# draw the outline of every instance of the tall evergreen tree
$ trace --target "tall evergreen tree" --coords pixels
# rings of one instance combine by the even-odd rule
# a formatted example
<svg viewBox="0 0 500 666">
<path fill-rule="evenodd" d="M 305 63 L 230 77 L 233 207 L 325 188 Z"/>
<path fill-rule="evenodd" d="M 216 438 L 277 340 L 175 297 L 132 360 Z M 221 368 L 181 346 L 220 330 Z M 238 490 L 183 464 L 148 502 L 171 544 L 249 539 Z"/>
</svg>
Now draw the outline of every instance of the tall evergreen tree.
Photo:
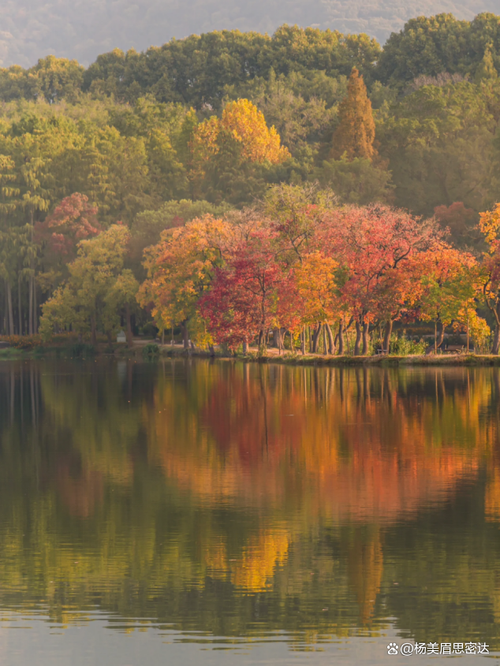
<svg viewBox="0 0 500 666">
<path fill-rule="evenodd" d="M 376 153 L 373 145 L 375 137 L 375 125 L 372 112 L 372 108 L 363 79 L 358 70 L 354 67 L 349 78 L 347 95 L 341 103 L 339 107 L 340 122 L 334 134 L 332 156 L 337 159 L 346 156 L 349 161 L 359 158 L 372 160 Z"/>
</svg>

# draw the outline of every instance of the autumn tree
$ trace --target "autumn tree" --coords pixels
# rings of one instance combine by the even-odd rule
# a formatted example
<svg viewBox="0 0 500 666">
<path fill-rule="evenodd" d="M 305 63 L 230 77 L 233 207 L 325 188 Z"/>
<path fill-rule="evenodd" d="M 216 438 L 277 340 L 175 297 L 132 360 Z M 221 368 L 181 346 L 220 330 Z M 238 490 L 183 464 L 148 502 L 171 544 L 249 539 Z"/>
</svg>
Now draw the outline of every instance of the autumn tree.
<svg viewBox="0 0 500 666">
<path fill-rule="evenodd" d="M 159 209 L 143 211 L 136 216 L 131 226 L 131 255 L 135 262 L 142 262 L 144 250 L 150 246 L 156 245 L 160 240 L 161 233 L 165 230 L 183 226 L 187 223 L 197 218 L 201 218 L 208 214 L 220 219 L 224 214 L 230 210 L 230 206 L 226 205 L 216 206 L 204 200 L 195 201 L 183 199 L 166 201 Z"/>
<path fill-rule="evenodd" d="M 102 229 L 97 219 L 97 207 L 90 205 L 88 197 L 79 193 L 75 193 L 67 197 L 65 197 L 52 213 L 47 216 L 44 221 L 35 223 L 35 240 L 43 247 L 43 272 L 38 275 L 38 283 L 47 291 L 52 291 L 67 274 L 67 264 L 75 259 L 78 244 L 81 240 L 98 234 Z"/>
<path fill-rule="evenodd" d="M 334 134 L 332 156 L 338 159 L 344 156 L 350 161 L 356 158 L 363 158 L 371 161 L 376 154 L 374 146 L 375 134 L 375 125 L 372 112 L 372 108 L 363 79 L 358 70 L 354 66 L 349 79 L 347 95 L 339 107 L 339 124 Z"/>
<path fill-rule="evenodd" d="M 444 244 L 421 254 L 418 260 L 423 275 L 417 288 L 421 291 L 418 300 L 419 318 L 424 321 L 430 321 L 434 323 L 435 331 L 434 352 L 442 346 L 444 338 L 445 328 L 454 323 L 468 332 L 473 329 L 479 333 L 485 327 L 485 322 L 477 317 L 475 300 L 479 294 L 479 287 L 476 270 L 476 262 L 471 254 L 459 251 Z"/>
<path fill-rule="evenodd" d="M 301 261 L 303 256 L 315 248 L 314 244 L 318 229 L 323 224 L 325 211 L 332 209 L 336 203 L 335 193 L 327 188 L 320 188 L 317 183 L 309 183 L 302 185 L 281 184 L 271 187 L 266 194 L 262 206 L 262 212 L 268 217 L 271 227 L 277 234 L 281 249 L 290 264 Z"/>
<path fill-rule="evenodd" d="M 325 353 L 334 353 L 334 339 L 331 328 L 331 323 L 338 320 L 341 315 L 340 291 L 337 276 L 338 262 L 330 256 L 326 256 L 318 250 L 305 256 L 302 262 L 295 267 L 294 278 L 302 316 L 301 320 L 302 324 L 315 326 L 313 337 L 313 352 L 317 351 L 320 333 L 323 326 L 328 336 L 328 347 L 325 343 Z"/>
<path fill-rule="evenodd" d="M 234 348 L 240 344 L 246 346 L 249 341 L 258 338 L 258 348 L 265 348 L 268 333 L 271 328 L 294 327 L 299 321 L 291 301 L 293 297 L 290 293 L 296 294 L 292 277 L 287 271 L 283 261 L 277 256 L 276 235 L 265 223 L 256 223 L 240 241 L 235 243 L 227 253 L 224 265 L 217 268 L 211 288 L 200 302 L 201 313 L 208 320 L 209 329 L 218 343 L 223 342 Z"/>
<path fill-rule="evenodd" d="M 324 245 L 346 270 L 346 277 L 342 287 L 342 296 L 347 301 L 356 326 L 356 338 L 355 353 L 367 354 L 369 325 L 377 320 L 386 325 L 384 348 L 388 351 L 393 322 L 400 317 L 404 309 L 406 300 L 412 288 L 412 281 L 405 277 L 411 259 L 417 254 L 431 247 L 438 237 L 435 226 L 431 221 L 423 222 L 403 211 L 382 206 L 360 207 L 353 206 L 331 212 L 325 220 Z"/>
<path fill-rule="evenodd" d="M 173 325 L 182 325 L 185 349 L 189 344 L 189 329 L 195 325 L 198 313 L 198 302 L 212 282 L 217 268 L 223 261 L 224 248 L 230 240 L 232 233 L 231 227 L 223 220 L 207 216 L 191 221 L 184 226 L 163 231 L 159 243 L 146 250 L 144 264 L 147 271 L 147 278 L 141 287 L 138 296 L 138 301 L 141 306 L 150 308 L 151 314 L 161 331 Z"/>
<path fill-rule="evenodd" d="M 226 105 L 220 118 L 214 116 L 196 126 L 191 140 L 192 162 L 191 179 L 193 192 L 198 198 L 202 196 L 217 203 L 223 199 L 231 203 L 236 203 L 260 196 L 265 188 L 265 175 L 272 168 L 283 163 L 290 155 L 286 147 L 281 146 L 280 138 L 274 127 L 269 128 L 263 115 L 251 101 L 244 99 L 240 99 Z"/>
<path fill-rule="evenodd" d="M 198 125 L 194 133 L 191 146 L 195 163 L 199 164 L 199 168 L 203 168 L 202 164 L 224 149 L 224 141 L 233 138 L 240 146 L 243 159 L 253 162 L 261 163 L 265 161 L 272 163 L 279 163 L 285 160 L 289 155 L 288 150 L 280 145 L 280 138 L 274 127 L 268 128 L 264 116 L 253 103 L 245 99 L 240 99 L 225 106 L 220 119 L 214 116 Z"/>
<path fill-rule="evenodd" d="M 479 227 L 483 235 L 488 246 L 488 250 L 484 253 L 482 263 L 482 273 L 483 283 L 482 288 L 484 301 L 494 320 L 494 335 L 491 353 L 497 355 L 500 350 L 500 204 L 496 204 L 493 210 L 481 213 L 480 218 Z"/>
</svg>

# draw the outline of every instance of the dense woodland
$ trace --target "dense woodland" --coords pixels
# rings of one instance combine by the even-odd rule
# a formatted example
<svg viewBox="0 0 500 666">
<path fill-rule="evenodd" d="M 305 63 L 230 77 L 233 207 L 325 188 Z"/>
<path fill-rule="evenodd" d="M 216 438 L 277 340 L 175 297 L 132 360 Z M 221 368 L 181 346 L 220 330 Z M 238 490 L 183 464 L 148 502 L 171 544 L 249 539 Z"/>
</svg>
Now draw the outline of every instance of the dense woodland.
<svg viewBox="0 0 500 666">
<path fill-rule="evenodd" d="M 158 331 L 182 330 L 185 344 L 243 349 L 254 343 L 264 348 L 272 332 L 275 346 L 301 351 L 369 353 L 379 347 L 390 350 L 393 323 L 427 322 L 435 334 L 435 349 L 442 345 L 445 329 L 465 332 L 471 345 L 498 353 L 500 342 L 500 206 L 500 17 L 484 13 L 468 23 L 446 14 L 410 20 L 401 32 L 392 35 L 383 49 L 368 36 L 283 26 L 271 37 L 255 33 L 223 32 L 194 36 L 140 53 L 115 51 L 100 56 L 90 67 L 50 56 L 28 70 L 17 66 L 0 70 L 1 304 L 0 328 L 5 335 L 52 335 L 66 330 L 95 341 L 100 333 L 112 340 L 122 326 L 130 338 L 153 321 Z"/>
</svg>

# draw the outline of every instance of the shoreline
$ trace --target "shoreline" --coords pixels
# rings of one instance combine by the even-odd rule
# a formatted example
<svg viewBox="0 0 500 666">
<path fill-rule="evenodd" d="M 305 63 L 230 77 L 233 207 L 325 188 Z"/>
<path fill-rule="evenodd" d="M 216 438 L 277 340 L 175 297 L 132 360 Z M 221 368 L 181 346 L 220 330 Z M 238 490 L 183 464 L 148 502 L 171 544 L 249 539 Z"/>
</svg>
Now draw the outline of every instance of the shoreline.
<svg viewBox="0 0 500 666">
<path fill-rule="evenodd" d="M 500 366 L 500 356 L 465 354 L 427 356 L 422 355 L 408 356 L 385 355 L 375 356 L 320 356 L 316 355 L 282 356 L 269 356 L 258 358 L 247 356 L 236 357 L 246 362 L 274 363 L 286 365 L 299 366 L 355 367 L 397 367 L 402 366 L 407 367 L 418 366 L 422 367 L 429 366 Z"/>
<path fill-rule="evenodd" d="M 261 355 L 256 352 L 232 355 L 216 353 L 214 357 L 207 351 L 196 349 L 184 350 L 181 346 L 157 345 L 159 352 L 145 357 L 143 351 L 147 344 L 156 344 L 151 341 L 142 342 L 131 348 L 119 345 L 111 352 L 107 345 L 99 345 L 95 352 L 79 356 L 73 355 L 71 347 L 63 346 L 54 347 L 48 346 L 28 350 L 9 347 L 0 350 L 0 360 L 59 358 L 74 359 L 105 357 L 120 359 L 134 358 L 154 361 L 163 358 L 202 358 L 223 361 L 237 361 L 251 363 L 277 364 L 295 366 L 359 367 L 466 366 L 488 367 L 500 365 L 500 355 L 478 355 L 474 353 L 400 356 L 394 355 L 360 356 L 345 355 L 341 356 L 316 355 L 285 352 L 280 356 L 273 348 L 265 355 Z"/>
</svg>

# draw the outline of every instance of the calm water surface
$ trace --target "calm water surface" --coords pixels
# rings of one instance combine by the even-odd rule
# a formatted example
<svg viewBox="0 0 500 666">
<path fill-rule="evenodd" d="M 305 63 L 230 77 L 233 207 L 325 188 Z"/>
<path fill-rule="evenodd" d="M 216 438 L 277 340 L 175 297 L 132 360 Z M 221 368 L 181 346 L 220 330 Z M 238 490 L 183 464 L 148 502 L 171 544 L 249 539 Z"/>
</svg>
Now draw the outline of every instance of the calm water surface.
<svg viewBox="0 0 500 666">
<path fill-rule="evenodd" d="M 407 657 L 387 656 L 387 643 L 488 643 L 491 659 L 500 656 L 500 371 L 496 368 L 464 369 L 350 370 L 178 361 L 151 364 L 100 360 L 92 362 L 4 362 L 0 364 L 0 659 L 1 666 L 90 666 L 135 666 L 233 664 L 305 665 L 407 663 Z M 409 662 L 444 663 L 450 656 L 414 657 Z M 459 664 L 478 664 L 481 656 L 463 655 Z"/>
</svg>

